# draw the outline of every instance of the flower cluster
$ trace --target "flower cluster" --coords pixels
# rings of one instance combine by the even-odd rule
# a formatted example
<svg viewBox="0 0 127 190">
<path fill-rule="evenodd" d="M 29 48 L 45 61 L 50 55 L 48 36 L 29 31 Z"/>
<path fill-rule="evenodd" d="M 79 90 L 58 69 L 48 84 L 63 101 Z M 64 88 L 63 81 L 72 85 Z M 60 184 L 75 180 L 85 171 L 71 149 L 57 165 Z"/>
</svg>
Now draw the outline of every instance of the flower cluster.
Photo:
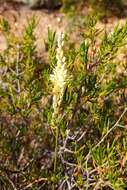
<svg viewBox="0 0 127 190">
<path fill-rule="evenodd" d="M 64 45 L 64 36 L 66 36 L 62 33 L 59 33 L 58 36 L 57 44 L 58 46 L 56 51 L 56 55 L 57 63 L 53 71 L 53 74 L 50 75 L 50 79 L 53 85 L 53 103 L 54 115 L 58 114 L 59 112 L 60 105 L 62 100 L 65 88 L 67 86 L 68 80 L 69 79 L 66 67 L 66 56 L 65 58 L 63 49 Z"/>
</svg>

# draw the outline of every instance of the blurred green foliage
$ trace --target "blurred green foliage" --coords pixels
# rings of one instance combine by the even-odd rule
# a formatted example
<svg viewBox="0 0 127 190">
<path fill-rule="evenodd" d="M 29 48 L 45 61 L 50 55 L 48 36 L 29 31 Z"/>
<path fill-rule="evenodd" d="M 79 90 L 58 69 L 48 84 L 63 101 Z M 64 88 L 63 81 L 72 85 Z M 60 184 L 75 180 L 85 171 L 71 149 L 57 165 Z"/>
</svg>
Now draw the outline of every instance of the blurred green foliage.
<svg viewBox="0 0 127 190">
<path fill-rule="evenodd" d="M 63 11 L 69 15 L 80 14 L 82 13 L 82 8 L 86 6 L 86 7 L 91 8 L 92 8 L 92 11 L 96 14 L 102 19 L 103 18 L 105 18 L 105 16 L 117 15 L 118 16 L 125 16 L 126 2 L 126 0 L 63 0 L 62 2 L 63 6 L 62 7 L 62 11 Z M 85 9 L 84 10 L 85 12 Z"/>
</svg>

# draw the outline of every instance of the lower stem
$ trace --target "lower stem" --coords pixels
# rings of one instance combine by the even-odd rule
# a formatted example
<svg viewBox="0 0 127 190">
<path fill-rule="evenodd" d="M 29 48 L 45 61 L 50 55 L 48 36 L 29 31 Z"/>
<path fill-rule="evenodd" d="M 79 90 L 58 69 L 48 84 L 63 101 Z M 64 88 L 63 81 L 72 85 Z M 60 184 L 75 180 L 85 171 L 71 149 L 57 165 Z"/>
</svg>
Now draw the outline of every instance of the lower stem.
<svg viewBox="0 0 127 190">
<path fill-rule="evenodd" d="M 58 127 L 56 127 L 56 131 L 55 142 L 55 151 L 54 164 L 54 176 L 56 179 L 57 169 L 57 164 L 58 150 L 58 135 L 59 131 Z M 53 190 L 55 190 L 55 182 L 53 185 Z M 56 181 L 55 179 L 54 181 Z"/>
</svg>

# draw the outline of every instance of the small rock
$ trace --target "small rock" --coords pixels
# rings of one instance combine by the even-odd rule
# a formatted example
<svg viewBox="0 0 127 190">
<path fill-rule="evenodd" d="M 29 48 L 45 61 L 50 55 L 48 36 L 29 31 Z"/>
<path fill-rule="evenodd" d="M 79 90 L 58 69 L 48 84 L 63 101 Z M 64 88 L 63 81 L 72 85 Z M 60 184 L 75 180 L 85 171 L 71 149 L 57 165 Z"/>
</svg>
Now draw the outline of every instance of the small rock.
<svg viewBox="0 0 127 190">
<path fill-rule="evenodd" d="M 54 0 L 12 0 L 19 3 L 23 3 L 26 4 L 31 8 L 39 8 L 44 7 L 49 9 L 52 8 L 59 8 L 60 5 L 61 7 L 61 3 L 53 1 Z"/>
</svg>

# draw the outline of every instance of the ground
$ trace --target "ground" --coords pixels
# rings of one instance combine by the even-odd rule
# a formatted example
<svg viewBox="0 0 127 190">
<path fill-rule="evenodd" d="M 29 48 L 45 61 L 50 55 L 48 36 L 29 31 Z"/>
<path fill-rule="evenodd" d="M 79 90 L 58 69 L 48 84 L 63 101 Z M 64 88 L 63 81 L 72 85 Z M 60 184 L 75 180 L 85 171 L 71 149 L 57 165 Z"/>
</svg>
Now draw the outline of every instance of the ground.
<svg viewBox="0 0 127 190">
<path fill-rule="evenodd" d="M 5 18 L 8 20 L 11 26 L 13 32 L 20 36 L 26 23 L 28 18 L 32 17 L 32 15 L 35 15 L 38 21 L 38 24 L 36 29 L 37 45 L 38 52 L 41 54 L 43 52 L 44 54 L 44 39 L 48 38 L 47 37 L 47 28 L 50 27 L 54 30 L 59 31 L 57 30 L 62 30 L 65 28 L 67 28 L 68 22 L 67 16 L 60 12 L 61 11 L 55 10 L 53 11 L 44 9 L 36 10 L 32 10 L 30 9 L 26 6 L 20 4 L 16 4 L 11 2 L 7 3 L 6 0 L 4 3 L 0 1 L 0 18 L 4 17 Z M 105 27 L 105 25 L 108 30 L 111 30 L 115 24 L 118 20 L 118 18 L 114 16 L 112 18 L 110 17 L 106 22 L 108 23 L 101 22 L 99 23 L 99 27 Z M 4 37 L 0 32 L 0 51 L 1 51 L 6 48 L 6 42 Z M 85 15 L 87 14 L 87 9 L 86 6 L 83 10 Z M 121 18 L 120 20 L 119 18 L 119 22 L 125 22 L 125 18 Z"/>
<path fill-rule="evenodd" d="M 47 31 L 48 27 L 50 27 L 54 30 L 61 30 L 65 27 L 67 22 L 65 16 L 61 13 L 55 10 L 55 11 L 46 10 L 42 9 L 38 10 L 32 10 L 30 9 L 26 6 L 13 3 L 9 3 L 5 2 L 4 3 L 0 2 L 0 18 L 4 18 L 8 20 L 10 25 L 11 25 L 12 30 L 15 34 L 20 36 L 22 33 L 24 26 L 29 18 L 30 18 L 34 15 L 35 15 L 38 21 L 38 24 L 36 29 L 37 45 L 38 52 L 41 54 L 43 51 L 44 53 L 44 39 L 48 38 L 47 37 Z M 0 34 L 0 51 L 4 50 L 6 47 L 6 41 L 1 32 Z"/>
</svg>

